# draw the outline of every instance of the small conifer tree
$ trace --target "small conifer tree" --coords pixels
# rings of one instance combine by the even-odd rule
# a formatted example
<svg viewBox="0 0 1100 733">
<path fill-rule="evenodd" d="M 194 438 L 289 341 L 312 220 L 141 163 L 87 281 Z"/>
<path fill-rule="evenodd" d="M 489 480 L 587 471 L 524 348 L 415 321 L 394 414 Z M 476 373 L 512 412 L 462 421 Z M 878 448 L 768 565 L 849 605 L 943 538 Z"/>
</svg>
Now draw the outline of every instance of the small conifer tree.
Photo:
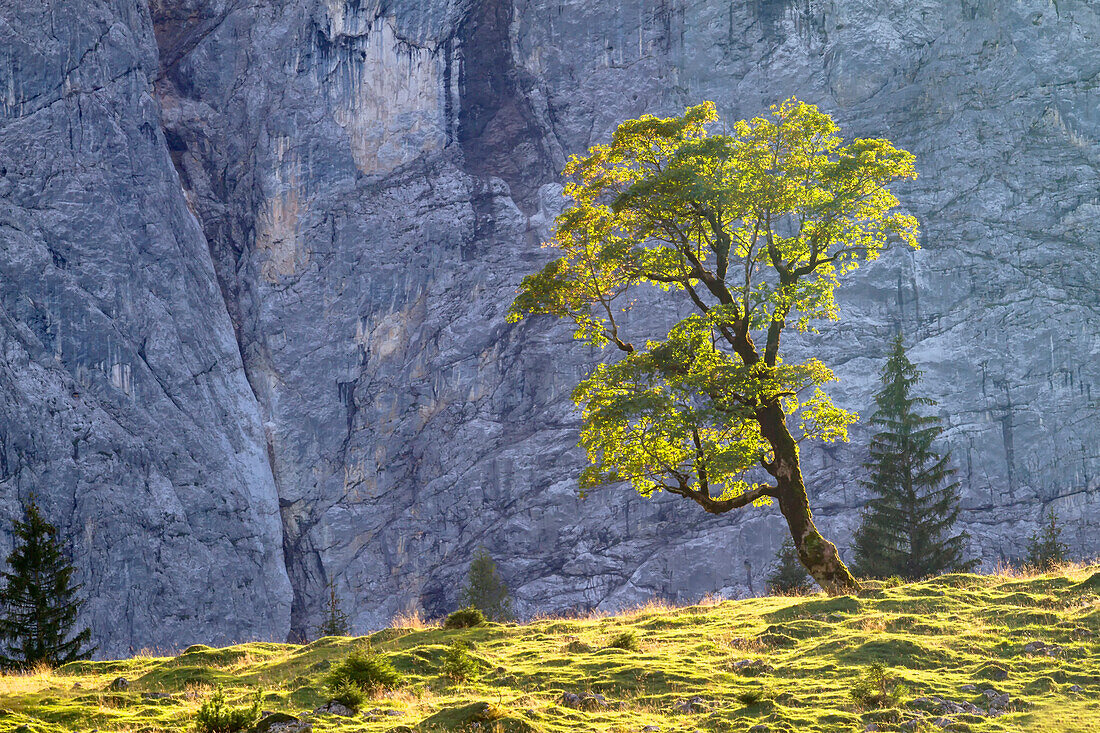
<svg viewBox="0 0 1100 733">
<path fill-rule="evenodd" d="M 950 455 L 936 453 L 933 445 L 944 431 L 938 417 L 919 415 L 917 407 L 935 405 L 932 400 L 914 395 L 921 373 L 907 357 L 900 334 L 882 371 L 882 389 L 875 397 L 876 411 L 870 422 L 882 429 L 872 439 L 870 447 L 871 460 L 863 466 L 872 474 L 863 484 L 874 496 L 868 503 L 854 541 L 856 573 L 868 577 L 897 577 L 915 579 L 938 573 L 968 569 L 976 563 L 963 560 L 963 550 L 967 538 L 966 533 L 950 534 L 959 514 L 959 483 L 953 480 L 955 469 L 950 466 Z"/>
<path fill-rule="evenodd" d="M 329 598 L 324 619 L 318 628 L 318 636 L 348 636 L 350 632 L 350 624 L 349 615 L 343 611 L 333 582 L 328 583 Z"/>
<path fill-rule="evenodd" d="M 76 596 L 81 586 L 72 584 L 71 579 L 75 569 L 64 557 L 56 528 L 44 519 L 32 496 L 24 509 L 24 519 L 14 523 L 15 546 L 7 561 L 8 569 L 0 574 L 0 666 L 11 669 L 27 669 L 40 664 L 55 666 L 91 657 L 95 647 L 89 647 L 90 631 L 86 628 L 73 634 L 82 602 Z"/>
<path fill-rule="evenodd" d="M 468 571 L 467 582 L 461 593 L 461 604 L 465 606 L 479 609 L 490 621 L 504 621 L 513 618 L 511 599 L 506 585 L 500 577 L 495 563 L 485 548 L 480 548 L 475 554 Z"/>
<path fill-rule="evenodd" d="M 782 544 L 776 555 L 778 563 L 776 567 L 767 579 L 768 589 L 773 593 L 793 594 L 806 592 L 812 589 L 813 582 L 801 561 L 796 548 L 792 539 L 787 538 Z"/>
<path fill-rule="evenodd" d="M 1060 541 L 1062 528 L 1058 523 L 1056 515 L 1052 508 L 1048 513 L 1046 521 L 1038 531 L 1030 536 L 1027 548 L 1026 564 L 1043 572 L 1047 572 L 1068 560 L 1067 546 Z"/>
</svg>

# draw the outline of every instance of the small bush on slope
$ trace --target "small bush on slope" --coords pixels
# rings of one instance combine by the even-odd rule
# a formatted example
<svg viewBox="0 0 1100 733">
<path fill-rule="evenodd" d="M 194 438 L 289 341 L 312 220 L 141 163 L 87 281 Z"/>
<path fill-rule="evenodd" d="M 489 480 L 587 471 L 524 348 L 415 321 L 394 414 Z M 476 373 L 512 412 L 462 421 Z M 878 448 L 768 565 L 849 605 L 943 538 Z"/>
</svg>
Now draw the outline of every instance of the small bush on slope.
<svg viewBox="0 0 1100 733">
<path fill-rule="evenodd" d="M 608 647 L 632 651 L 640 651 L 640 645 L 636 633 L 632 630 L 628 630 L 618 634 L 608 643 Z"/>
<path fill-rule="evenodd" d="M 457 682 L 465 681 L 476 677 L 478 673 L 478 662 L 470 656 L 467 645 L 461 641 L 454 641 L 448 648 L 439 670 L 442 674 Z"/>
<path fill-rule="evenodd" d="M 485 623 L 486 618 L 480 609 L 472 607 L 468 607 L 456 611 L 450 614 L 446 619 L 443 625 L 444 629 L 459 629 L 470 628 Z"/>
<path fill-rule="evenodd" d="M 211 696 L 202 705 L 198 713 L 196 721 L 196 727 L 199 733 L 236 733 L 252 726 L 260 718 L 260 691 L 254 693 L 253 704 L 249 707 L 232 708 L 227 704 L 223 689 L 219 686 Z"/>
<path fill-rule="evenodd" d="M 366 698 L 365 694 L 362 689 L 353 683 L 344 680 L 337 685 L 328 687 L 332 700 L 341 704 L 353 711 L 358 711 L 363 704 Z"/>
<path fill-rule="evenodd" d="M 892 679 L 887 676 L 885 667 L 881 663 L 872 662 L 862 678 L 851 687 L 850 694 L 852 700 L 860 707 L 866 709 L 888 707 L 894 707 L 907 690 L 904 686 L 893 683 Z"/>
<path fill-rule="evenodd" d="M 350 653 L 345 659 L 330 670 L 325 677 L 325 685 L 331 691 L 342 690 L 347 684 L 369 693 L 377 690 L 397 687 L 402 682 L 402 677 L 386 657 L 370 650 L 357 650 Z"/>
</svg>

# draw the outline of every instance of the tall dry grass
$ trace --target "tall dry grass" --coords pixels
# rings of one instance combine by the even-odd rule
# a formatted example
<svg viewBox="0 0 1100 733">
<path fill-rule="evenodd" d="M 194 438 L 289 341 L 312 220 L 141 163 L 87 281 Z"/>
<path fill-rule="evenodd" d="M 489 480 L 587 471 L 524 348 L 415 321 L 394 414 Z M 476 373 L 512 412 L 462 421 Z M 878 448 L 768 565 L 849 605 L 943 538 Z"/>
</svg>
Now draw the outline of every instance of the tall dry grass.
<svg viewBox="0 0 1100 733">
<path fill-rule="evenodd" d="M 391 620 L 390 627 L 394 629 L 417 630 L 435 629 L 440 627 L 439 620 L 431 621 L 422 618 L 420 608 L 412 609 L 397 613 Z"/>
<path fill-rule="evenodd" d="M 58 676 L 55 669 L 45 664 L 40 664 L 28 670 L 10 670 L 0 673 L 0 695 L 17 695 L 35 693 L 47 688 L 55 686 L 59 684 Z"/>
</svg>

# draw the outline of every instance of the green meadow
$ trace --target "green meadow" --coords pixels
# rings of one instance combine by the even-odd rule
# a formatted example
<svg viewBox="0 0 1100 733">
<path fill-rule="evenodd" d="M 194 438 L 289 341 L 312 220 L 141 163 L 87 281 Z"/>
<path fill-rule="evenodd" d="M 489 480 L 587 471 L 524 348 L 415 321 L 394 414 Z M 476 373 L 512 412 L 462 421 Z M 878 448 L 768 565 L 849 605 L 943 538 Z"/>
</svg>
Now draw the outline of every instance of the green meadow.
<svg viewBox="0 0 1100 733">
<path fill-rule="evenodd" d="M 909 584 L 872 582 L 855 596 L 778 596 L 677 607 L 651 605 L 617 615 L 539 619 L 523 624 L 487 624 L 455 631 L 413 621 L 358 638 L 327 637 L 306 645 L 250 643 L 223 648 L 192 647 L 175 657 L 142 656 L 118 661 L 76 662 L 57 669 L 0 676 L 0 731 L 44 733 L 55 731 L 146 732 L 195 730 L 198 708 L 220 685 L 232 705 L 246 706 L 258 690 L 263 710 L 286 713 L 311 723 L 313 731 L 498 731 L 521 732 L 608 731 L 981 731 L 1100 731 L 1100 566 L 1093 563 L 1039 576 L 954 574 Z M 404 677 L 399 687 L 374 693 L 352 717 L 312 712 L 329 700 L 322 678 L 352 650 L 368 647 L 387 656 Z M 450 644 L 465 641 L 479 669 L 474 679 L 456 682 L 439 669 Z M 881 678 L 869 682 L 875 663 L 882 666 Z M 111 689 L 119 677 L 126 679 L 125 689 Z"/>
</svg>

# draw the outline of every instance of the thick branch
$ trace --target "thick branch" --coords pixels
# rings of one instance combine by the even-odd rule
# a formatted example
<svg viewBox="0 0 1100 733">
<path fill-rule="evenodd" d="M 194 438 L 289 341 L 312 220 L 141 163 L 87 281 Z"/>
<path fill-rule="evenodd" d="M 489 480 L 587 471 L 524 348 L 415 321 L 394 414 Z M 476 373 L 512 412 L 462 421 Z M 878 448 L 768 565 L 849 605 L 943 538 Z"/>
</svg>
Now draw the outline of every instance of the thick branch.
<svg viewBox="0 0 1100 733">
<path fill-rule="evenodd" d="M 781 332 L 785 325 L 785 320 L 775 320 L 774 317 L 769 326 L 766 342 L 764 360 L 768 366 L 774 367 L 776 362 L 780 341 Z"/>
<path fill-rule="evenodd" d="M 699 504 L 707 512 L 713 514 L 720 514 L 749 505 L 761 498 L 766 497 L 776 498 L 775 487 L 764 486 L 728 499 L 714 499 L 695 492 L 690 497 Z"/>
</svg>

